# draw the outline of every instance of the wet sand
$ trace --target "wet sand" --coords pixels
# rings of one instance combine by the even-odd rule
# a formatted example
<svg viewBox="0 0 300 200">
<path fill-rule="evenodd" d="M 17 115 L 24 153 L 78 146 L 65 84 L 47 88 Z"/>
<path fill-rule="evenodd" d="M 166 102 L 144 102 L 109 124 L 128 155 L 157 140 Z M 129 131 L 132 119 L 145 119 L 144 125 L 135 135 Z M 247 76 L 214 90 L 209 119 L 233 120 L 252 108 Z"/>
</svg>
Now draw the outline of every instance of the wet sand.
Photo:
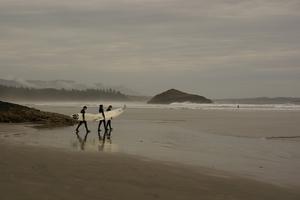
<svg viewBox="0 0 300 200">
<path fill-rule="evenodd" d="M 0 144 L 1 157 L 0 164 L 0 183 L 1 199 L 5 200 L 46 199 L 131 199 L 192 199 L 240 199 L 247 200 L 270 199 L 274 200 L 279 199 L 299 199 L 300 193 L 293 190 L 241 178 L 212 170 L 198 168 L 196 169 L 191 168 L 177 164 L 145 160 L 120 154 L 95 153 L 63 151 L 59 149 L 18 145 Z"/>
<path fill-rule="evenodd" d="M 97 123 L 88 123 L 92 132 L 86 136 L 87 140 L 82 142 L 85 135 L 83 129 L 77 137 L 74 133 L 74 127 L 40 130 L 33 129 L 27 125 L 14 125 L 0 124 L 0 169 L 1 181 L 0 190 L 6 199 L 78 199 L 204 199 L 300 199 L 300 180 L 298 170 L 300 166 L 299 142 L 298 138 L 290 137 L 299 134 L 300 112 L 280 111 L 237 111 L 150 109 L 128 109 L 121 117 L 113 120 L 114 129 L 110 138 L 105 141 L 99 139 L 96 131 Z M 40 109 L 69 114 L 76 112 L 76 107 L 62 107 L 44 106 Z M 90 108 L 90 112 L 95 112 L 97 108 Z"/>
<path fill-rule="evenodd" d="M 255 138 L 270 137 L 293 136 L 300 136 L 300 111 L 298 110 L 293 111 L 289 110 L 259 110 L 243 109 L 221 110 L 203 110 L 181 109 L 171 109 L 149 108 L 130 108 L 120 117 L 121 119 L 132 120 L 138 120 L 137 123 L 141 121 L 163 123 L 194 130 L 214 134 Z M 71 115 L 73 113 L 78 111 L 78 107 L 68 106 L 46 106 L 30 105 L 39 109 Z M 89 107 L 88 113 L 89 112 L 97 113 L 97 107 Z"/>
</svg>

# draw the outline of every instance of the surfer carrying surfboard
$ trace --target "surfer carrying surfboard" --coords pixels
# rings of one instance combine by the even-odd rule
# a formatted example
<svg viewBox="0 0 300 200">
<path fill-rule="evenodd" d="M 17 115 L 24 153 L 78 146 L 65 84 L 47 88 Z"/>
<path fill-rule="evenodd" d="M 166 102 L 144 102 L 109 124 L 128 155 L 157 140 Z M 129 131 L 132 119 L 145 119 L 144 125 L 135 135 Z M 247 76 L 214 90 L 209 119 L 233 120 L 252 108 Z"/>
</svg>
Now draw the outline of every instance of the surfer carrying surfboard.
<svg viewBox="0 0 300 200">
<path fill-rule="evenodd" d="M 105 117 L 103 105 L 101 105 L 103 104 L 99 105 L 99 113 L 102 114 L 103 118 L 103 119 L 99 121 L 98 130 L 99 133 L 101 131 L 100 127 L 101 129 L 101 124 L 103 123 L 105 130 L 106 128 L 106 126 Z"/>
<path fill-rule="evenodd" d="M 85 121 L 85 115 L 87 108 L 87 106 L 84 106 L 80 113 L 82 114 L 82 120 L 80 120 L 78 125 L 76 129 L 77 134 L 79 132 L 79 128 L 83 123 L 85 125 L 86 131 L 87 133 L 91 131 L 88 130 L 86 119 Z"/>
<path fill-rule="evenodd" d="M 106 130 L 108 130 L 108 126 L 110 130 L 112 130 L 111 123 L 111 119 L 113 118 L 109 118 L 107 121 L 106 128 Z M 112 105 L 109 105 L 106 111 L 111 111 L 112 109 Z"/>
</svg>

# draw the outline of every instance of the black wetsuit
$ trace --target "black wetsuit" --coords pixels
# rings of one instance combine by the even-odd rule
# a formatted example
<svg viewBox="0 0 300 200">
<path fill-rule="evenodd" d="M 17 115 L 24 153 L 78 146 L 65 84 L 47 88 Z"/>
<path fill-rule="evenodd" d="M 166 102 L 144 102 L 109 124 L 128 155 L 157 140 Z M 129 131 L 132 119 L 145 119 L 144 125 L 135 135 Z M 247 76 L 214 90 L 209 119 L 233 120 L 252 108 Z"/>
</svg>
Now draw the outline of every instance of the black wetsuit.
<svg viewBox="0 0 300 200">
<path fill-rule="evenodd" d="M 106 124 L 106 128 L 107 130 L 109 126 L 109 129 L 112 129 L 111 124 L 111 119 L 108 119 Z M 106 111 L 111 111 L 111 107 L 108 107 Z"/>
<path fill-rule="evenodd" d="M 79 121 L 78 127 L 77 125 L 76 131 L 78 132 L 80 130 L 78 130 L 81 125 L 84 124 L 87 132 L 89 132 L 87 125 L 87 123 L 85 119 L 85 109 L 82 109 L 80 113 L 82 114 L 82 119 L 83 120 Z"/>
<path fill-rule="evenodd" d="M 102 113 L 102 115 L 104 119 L 99 121 L 98 130 L 98 131 L 102 130 L 100 128 L 103 121 L 104 128 L 106 129 L 105 116 L 103 108 L 101 108 L 103 109 L 99 108 L 99 113 Z"/>
</svg>

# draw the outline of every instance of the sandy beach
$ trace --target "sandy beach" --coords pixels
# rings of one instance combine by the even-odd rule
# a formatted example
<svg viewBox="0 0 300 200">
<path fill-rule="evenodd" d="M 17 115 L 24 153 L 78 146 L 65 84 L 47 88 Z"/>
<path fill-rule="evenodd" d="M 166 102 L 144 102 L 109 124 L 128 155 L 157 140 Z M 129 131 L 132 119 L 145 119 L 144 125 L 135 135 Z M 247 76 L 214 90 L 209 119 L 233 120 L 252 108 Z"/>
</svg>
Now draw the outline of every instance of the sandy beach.
<svg viewBox="0 0 300 200">
<path fill-rule="evenodd" d="M 92 131 L 83 142 L 86 133 L 82 130 L 77 137 L 74 131 L 74 127 L 47 129 L 33 129 L 30 125 L 0 124 L 0 148 L 1 161 L 0 165 L 1 181 L 0 186 L 3 199 L 145 199 L 300 199 L 298 170 L 300 165 L 299 146 L 299 140 L 289 136 L 297 136 L 300 113 L 287 111 L 251 111 L 190 110 L 137 108 L 129 108 L 123 115 L 113 121 L 114 129 L 111 133 L 111 137 L 99 141 L 99 137 L 96 131 L 97 123 L 88 123 Z M 76 111 L 76 107 L 46 106 L 35 106 L 38 108 L 66 114 L 71 114 Z M 90 112 L 95 112 L 97 107 L 90 107 Z"/>
<path fill-rule="evenodd" d="M 53 149 L 37 147 L 4 145 L 2 143 L 0 149 L 1 153 L 0 174 L 1 199 L 5 200 L 16 199 L 99 199 L 207 199 L 299 199 L 299 193 L 291 189 L 283 188 L 216 172 L 214 170 L 200 169 L 195 170 L 184 166 L 144 160 L 124 155 L 103 153 L 69 152 Z"/>
</svg>

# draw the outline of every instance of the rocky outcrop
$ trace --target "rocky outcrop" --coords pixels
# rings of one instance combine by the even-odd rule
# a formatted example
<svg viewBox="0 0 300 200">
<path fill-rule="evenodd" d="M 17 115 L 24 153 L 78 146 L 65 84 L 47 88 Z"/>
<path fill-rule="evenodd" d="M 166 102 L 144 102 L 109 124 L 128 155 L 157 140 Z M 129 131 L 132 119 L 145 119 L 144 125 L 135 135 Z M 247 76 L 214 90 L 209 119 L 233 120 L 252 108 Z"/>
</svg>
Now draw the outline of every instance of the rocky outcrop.
<svg viewBox="0 0 300 200">
<path fill-rule="evenodd" d="M 60 114 L 48 112 L 41 111 L 36 109 L 16 104 L 5 102 L 0 101 L 0 122 L 5 123 L 29 123 L 38 124 L 42 126 L 40 127 L 50 127 L 65 126 L 69 126 L 74 125 L 77 121 L 68 116 Z"/>
<path fill-rule="evenodd" d="M 181 102 L 200 103 L 213 103 L 213 101 L 205 97 L 193 94 L 189 94 L 175 89 L 171 89 L 155 96 L 149 101 L 148 100 L 148 104 L 168 104 L 176 102 Z"/>
</svg>

